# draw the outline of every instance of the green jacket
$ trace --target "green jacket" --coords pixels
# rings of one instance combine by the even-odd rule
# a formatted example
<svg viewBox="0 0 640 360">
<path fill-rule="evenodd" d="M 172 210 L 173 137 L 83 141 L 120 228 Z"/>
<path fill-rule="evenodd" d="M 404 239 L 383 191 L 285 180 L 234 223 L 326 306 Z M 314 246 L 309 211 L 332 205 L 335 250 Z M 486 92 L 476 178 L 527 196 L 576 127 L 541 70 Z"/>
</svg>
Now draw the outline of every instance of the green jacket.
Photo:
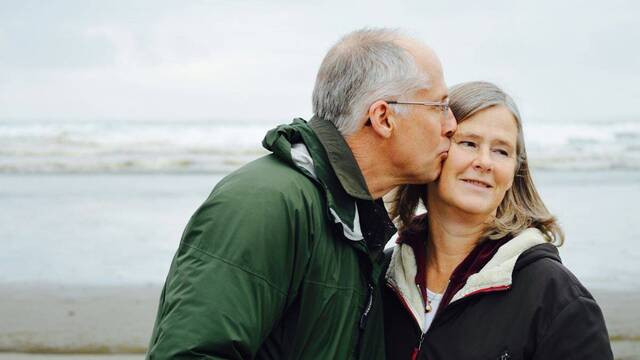
<svg viewBox="0 0 640 360">
<path fill-rule="evenodd" d="M 263 145 L 273 153 L 247 164 L 221 180 L 187 225 L 164 286 L 147 357 L 151 359 L 189 359 L 193 358 L 226 359 L 383 359 L 385 355 L 381 299 L 383 247 L 395 230 L 380 200 L 372 200 L 361 172 L 346 142 L 330 122 L 315 118 L 308 123 L 296 118 L 292 124 L 280 126 L 266 134 Z"/>
</svg>

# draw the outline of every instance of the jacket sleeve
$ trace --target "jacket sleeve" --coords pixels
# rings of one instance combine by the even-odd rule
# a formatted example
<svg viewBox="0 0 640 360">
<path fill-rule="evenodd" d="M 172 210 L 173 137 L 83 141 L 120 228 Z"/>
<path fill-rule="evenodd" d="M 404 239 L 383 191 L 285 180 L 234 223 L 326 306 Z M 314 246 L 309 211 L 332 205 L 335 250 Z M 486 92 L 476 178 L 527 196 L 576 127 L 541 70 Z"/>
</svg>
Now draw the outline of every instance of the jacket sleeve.
<svg viewBox="0 0 640 360">
<path fill-rule="evenodd" d="M 241 192 L 216 190 L 192 218 L 186 228 L 179 248 L 172 263 L 161 297 L 156 320 L 147 355 L 148 359 L 245 359 L 254 358 L 258 349 L 286 308 L 289 294 L 295 292 L 309 246 L 308 215 L 296 201 L 289 201 L 284 194 L 258 187 Z"/>
<path fill-rule="evenodd" d="M 570 360 L 600 360 L 613 359 L 613 356 L 607 331 L 602 313 L 598 305 L 593 299 L 586 297 L 579 297 L 563 308 L 560 312 L 552 321 L 547 331 L 537 347 L 536 352 L 533 357 L 534 360 L 551 360 L 555 359 Z"/>
</svg>

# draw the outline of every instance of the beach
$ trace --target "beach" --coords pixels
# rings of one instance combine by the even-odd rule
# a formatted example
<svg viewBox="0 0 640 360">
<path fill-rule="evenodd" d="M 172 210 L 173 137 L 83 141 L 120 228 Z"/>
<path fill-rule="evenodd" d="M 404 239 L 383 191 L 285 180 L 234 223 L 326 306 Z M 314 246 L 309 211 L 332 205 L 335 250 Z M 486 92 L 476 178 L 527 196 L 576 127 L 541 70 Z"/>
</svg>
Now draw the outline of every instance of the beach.
<svg viewBox="0 0 640 360">
<path fill-rule="evenodd" d="M 5 286 L 0 287 L 0 342 L 0 359 L 105 359 L 142 359 L 149 340 L 161 287 L 72 287 L 44 285 L 38 286 Z M 640 359 L 640 313 L 637 305 L 640 301 L 640 291 L 631 292 L 594 291 L 594 295 L 602 308 L 617 359 Z"/>
<path fill-rule="evenodd" d="M 222 174 L 1 174 L 0 179 L 0 235 L 4 250 L 0 255 L 0 359 L 141 359 L 148 343 L 162 285 L 183 229 L 190 216 L 204 200 Z M 640 359 L 640 250 L 636 242 L 640 237 L 640 216 L 633 206 L 640 201 L 640 172 L 636 171 L 539 171 L 534 174 L 541 194 L 566 231 L 568 240 L 560 249 L 563 261 L 594 295 L 602 308 L 617 359 Z"/>
<path fill-rule="evenodd" d="M 437 138 L 455 119 L 460 130 L 450 146 L 468 149 L 467 164 L 451 159 L 457 180 L 465 180 L 474 208 L 484 195 L 501 191 L 507 164 L 517 157 L 514 184 L 523 179 L 522 164 L 527 164 L 542 199 L 567 237 L 558 250 L 563 263 L 600 304 L 616 360 L 640 360 L 640 112 L 637 107 L 640 51 L 639 1 L 489 1 L 431 2 L 412 0 L 399 2 L 291 1 L 0 1 L 0 360 L 144 360 L 163 287 L 187 224 L 223 178 L 254 159 L 290 148 L 272 139 L 284 135 L 295 150 L 309 145 L 312 167 L 321 160 L 317 155 L 325 149 L 332 165 L 342 162 L 350 174 L 352 157 L 362 171 L 357 177 L 338 175 L 339 181 L 365 182 L 373 194 L 388 181 L 400 182 L 419 177 L 414 156 L 425 159 Z M 217 218 L 228 204 L 238 205 L 223 225 L 228 236 L 239 233 L 233 225 L 259 232 L 274 225 L 258 226 L 257 213 L 275 214 L 276 201 L 237 201 L 272 197 L 261 193 L 256 196 L 244 194 L 211 200 Z M 192 233 L 210 247 L 229 249 L 231 271 L 262 276 L 260 269 L 242 265 L 258 255 L 278 264 L 273 243 L 260 251 L 237 251 L 236 235 L 228 248 L 196 221 Z M 316 146 L 286 125 L 316 120 L 330 133 L 339 132 L 352 150 L 344 152 L 343 141 L 324 141 Z M 518 133 L 515 145 L 507 116 L 491 117 L 478 134 L 468 133 L 463 122 L 476 115 L 493 113 L 504 104 L 516 119 Z M 250 180 L 255 190 L 268 192 L 274 176 L 255 172 Z M 508 94 L 506 98 L 494 91 L 463 91 L 471 82 L 491 82 Z M 334 192 L 337 209 L 326 209 L 333 220 L 343 220 L 344 192 Z M 470 235 L 458 221 L 478 217 L 454 217 L 448 235 Z M 546 293 L 534 316 L 546 313 L 554 295 Z M 535 328 L 536 343 L 547 342 L 549 329 Z M 357 205 L 352 225 L 367 223 Z M 515 331 L 493 325 L 493 332 L 508 337 Z M 340 221 L 326 227 L 358 233 Z M 250 247 L 266 235 L 243 238 Z M 468 175 L 485 167 L 486 178 Z M 372 109 L 386 122 L 378 128 Z M 198 314 L 201 320 L 219 326 L 206 314 Z M 453 207 L 464 212 L 467 204 L 463 199 Z M 264 286 L 291 293 L 267 280 Z M 260 302 L 260 295 L 247 292 L 247 299 Z M 299 243 L 289 251 L 300 260 Z M 504 291 L 529 284 L 518 280 Z M 449 268 L 438 256 L 438 272 Z M 317 200 L 304 198 L 300 203 L 317 205 Z M 188 286 L 180 282 L 177 297 Z M 588 349 L 581 342 L 570 349 Z M 352 290 L 351 298 L 367 295 Z M 396 234 L 385 246 L 395 246 Z M 216 306 L 215 299 L 198 299 Z M 229 279 L 227 289 L 239 286 Z M 508 355 L 511 345 L 498 351 Z M 553 221 L 536 218 L 534 224 Z"/>
</svg>

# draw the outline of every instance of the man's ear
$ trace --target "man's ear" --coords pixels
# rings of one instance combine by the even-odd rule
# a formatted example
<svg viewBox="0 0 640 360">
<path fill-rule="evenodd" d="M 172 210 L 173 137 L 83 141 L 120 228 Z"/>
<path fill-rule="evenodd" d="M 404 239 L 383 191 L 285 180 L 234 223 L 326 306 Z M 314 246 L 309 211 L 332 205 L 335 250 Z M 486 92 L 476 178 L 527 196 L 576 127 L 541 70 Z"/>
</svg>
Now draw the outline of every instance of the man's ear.
<svg viewBox="0 0 640 360">
<path fill-rule="evenodd" d="M 380 136 L 384 138 L 390 138 L 395 126 L 395 117 L 392 116 L 390 107 L 388 103 L 382 100 L 378 100 L 371 105 L 368 112 L 369 120 L 370 125 L 374 131 Z"/>
</svg>

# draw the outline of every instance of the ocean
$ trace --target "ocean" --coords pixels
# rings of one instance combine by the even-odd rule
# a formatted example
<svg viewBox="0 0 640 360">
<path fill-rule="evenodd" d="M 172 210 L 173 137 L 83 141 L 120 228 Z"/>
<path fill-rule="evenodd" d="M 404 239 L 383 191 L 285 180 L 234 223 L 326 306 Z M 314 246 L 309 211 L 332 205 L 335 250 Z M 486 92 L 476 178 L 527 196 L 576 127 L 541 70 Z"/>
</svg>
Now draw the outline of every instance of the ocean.
<svg viewBox="0 0 640 360">
<path fill-rule="evenodd" d="M 130 358 L 142 358 L 155 316 L 159 294 L 184 228 L 191 216 L 225 174 L 264 153 L 259 144 L 269 125 L 245 123 L 232 126 L 201 122 L 174 123 L 152 122 L 30 122 L 0 122 L 0 350 L 18 352 L 54 352 L 73 353 L 136 352 Z M 617 358 L 638 359 L 640 319 L 635 311 L 640 297 L 640 212 L 635 208 L 640 202 L 640 125 L 631 121 L 611 124 L 534 124 L 525 130 L 534 180 L 549 209 L 557 216 L 566 234 L 566 243 L 559 249 L 563 262 L 597 298 L 602 307 Z M 24 355 L 8 353 L 2 358 L 49 359 L 52 355 Z"/>
<path fill-rule="evenodd" d="M 226 173 L 254 158 L 265 153 L 260 144 L 265 132 L 277 123 L 218 121 L 45 121 L 23 121 L 0 121 L 0 173 L 192 173 L 203 172 Z M 525 137 L 531 165 L 538 169 L 574 170 L 640 169 L 640 121 L 628 121 L 610 122 L 530 122 L 525 124 Z"/>
<path fill-rule="evenodd" d="M 184 227 L 192 214 L 224 175 L 244 163 L 265 153 L 260 147 L 261 138 L 271 125 L 247 123 L 233 125 L 203 122 L 74 122 L 36 121 L 16 122 L 4 121 L 0 126 L 0 283 L 27 283 L 97 285 L 117 285 L 162 284 Z M 538 187 L 552 212 L 557 215 L 567 234 L 566 244 L 560 250 L 565 263 L 588 285 L 601 289 L 640 289 L 640 211 L 634 208 L 640 201 L 640 122 L 620 122 L 614 123 L 534 124 L 525 129 L 530 160 Z"/>
</svg>

